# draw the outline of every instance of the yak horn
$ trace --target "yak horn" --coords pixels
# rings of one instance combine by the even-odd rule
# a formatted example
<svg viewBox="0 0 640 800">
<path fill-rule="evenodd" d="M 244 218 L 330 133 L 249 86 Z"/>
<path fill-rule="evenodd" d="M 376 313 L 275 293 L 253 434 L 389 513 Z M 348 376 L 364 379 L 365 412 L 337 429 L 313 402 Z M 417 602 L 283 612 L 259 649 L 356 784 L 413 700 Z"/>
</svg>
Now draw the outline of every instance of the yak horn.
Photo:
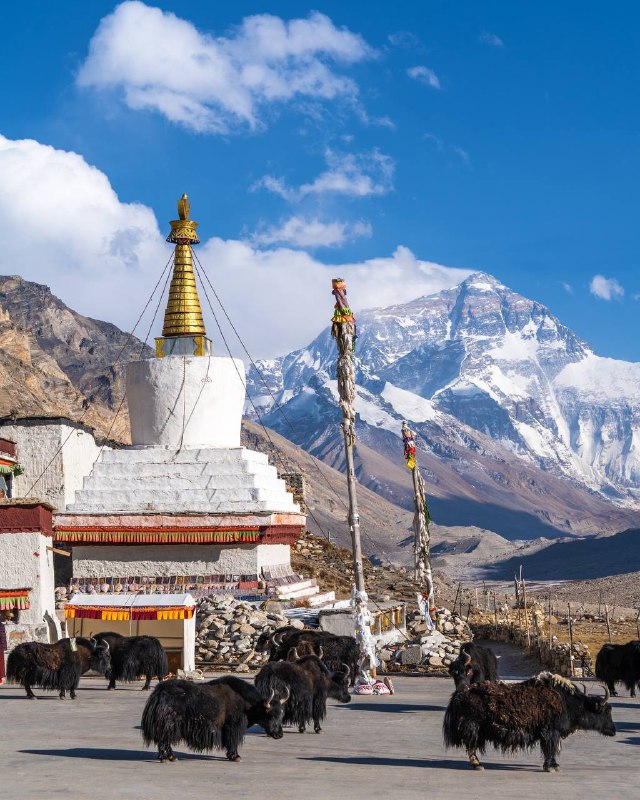
<svg viewBox="0 0 640 800">
<path fill-rule="evenodd" d="M 296 647 L 294 647 L 292 651 L 292 654 L 295 660 L 300 660 L 300 655 L 299 655 Z"/>
<path fill-rule="evenodd" d="M 608 686 L 605 685 L 604 690 L 605 688 L 605 694 L 603 700 L 604 703 L 607 703 L 609 701 L 610 697 L 610 692 Z"/>
<path fill-rule="evenodd" d="M 286 696 L 280 699 L 280 703 L 283 705 L 287 702 L 290 696 L 290 689 L 287 685 L 286 688 Z"/>
<path fill-rule="evenodd" d="M 319 660 L 322 660 L 323 658 L 323 648 L 320 644 L 319 649 L 319 651 L 317 656 Z"/>
<path fill-rule="evenodd" d="M 469 664 L 471 664 L 472 659 L 469 653 L 465 650 L 464 653 L 465 659 L 466 659 L 463 665 L 464 667 L 469 666 Z"/>
<path fill-rule="evenodd" d="M 268 710 L 271 706 L 271 703 L 275 695 L 275 689 L 272 688 L 270 695 L 268 699 L 265 703 L 265 706 Z"/>
<path fill-rule="evenodd" d="M 342 662 L 342 665 L 345 669 L 345 674 L 349 675 L 351 672 L 351 666 L 344 662 Z"/>
<path fill-rule="evenodd" d="M 586 685 L 585 683 L 581 683 L 582 689 L 583 687 L 583 692 L 585 696 L 588 694 Z"/>
</svg>

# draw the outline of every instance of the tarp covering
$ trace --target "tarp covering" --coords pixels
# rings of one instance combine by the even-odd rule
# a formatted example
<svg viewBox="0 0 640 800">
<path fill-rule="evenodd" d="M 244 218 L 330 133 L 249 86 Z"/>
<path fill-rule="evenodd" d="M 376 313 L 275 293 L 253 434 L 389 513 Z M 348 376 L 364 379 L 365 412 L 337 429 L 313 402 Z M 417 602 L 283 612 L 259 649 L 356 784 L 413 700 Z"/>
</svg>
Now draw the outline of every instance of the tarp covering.
<svg viewBox="0 0 640 800">
<path fill-rule="evenodd" d="M 74 594 L 69 603 L 65 605 L 65 618 L 84 618 L 114 621 L 145 620 L 180 620 L 193 618 L 195 608 L 195 601 L 190 594 L 145 595 L 90 596 L 79 594 Z"/>
</svg>

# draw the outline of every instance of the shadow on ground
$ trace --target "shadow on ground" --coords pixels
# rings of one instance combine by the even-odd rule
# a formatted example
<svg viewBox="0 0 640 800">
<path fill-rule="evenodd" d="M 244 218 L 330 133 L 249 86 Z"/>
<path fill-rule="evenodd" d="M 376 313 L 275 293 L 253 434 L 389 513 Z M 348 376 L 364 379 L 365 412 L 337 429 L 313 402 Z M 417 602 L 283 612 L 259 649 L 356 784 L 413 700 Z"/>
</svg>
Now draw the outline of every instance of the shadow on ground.
<svg viewBox="0 0 640 800">
<path fill-rule="evenodd" d="M 385 703 L 385 701 L 375 702 L 360 702 L 356 701 L 338 708 L 351 709 L 357 711 L 390 712 L 397 713 L 410 713 L 434 711 L 437 712 L 444 712 L 446 707 L 444 706 L 416 704 L 390 703 Z"/>
<path fill-rule="evenodd" d="M 67 749 L 34 749 L 17 751 L 24 754 L 69 758 L 112 761 L 158 761 L 154 753 L 150 751 L 136 751 L 120 749 L 96 748 L 69 748 Z M 217 757 L 188 753 L 176 753 L 178 760 L 212 760 Z"/>
<path fill-rule="evenodd" d="M 449 759 L 432 759 L 428 758 L 418 759 L 362 756 L 358 757 L 343 757 L 318 756 L 300 758 L 300 760 L 317 762 L 371 766 L 392 767 L 434 768 L 460 770 L 471 772 L 472 770 L 468 762 L 463 760 Z M 536 768 L 530 765 L 520 765 L 497 762 L 482 761 L 486 769 L 521 772 L 530 771 Z"/>
</svg>

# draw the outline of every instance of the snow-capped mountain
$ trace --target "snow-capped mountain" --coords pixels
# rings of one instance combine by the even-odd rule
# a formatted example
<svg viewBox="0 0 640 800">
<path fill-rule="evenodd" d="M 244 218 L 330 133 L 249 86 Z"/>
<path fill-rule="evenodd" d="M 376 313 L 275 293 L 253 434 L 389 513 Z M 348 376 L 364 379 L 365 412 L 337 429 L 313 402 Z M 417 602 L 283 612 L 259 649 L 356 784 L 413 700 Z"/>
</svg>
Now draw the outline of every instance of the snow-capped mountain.
<svg viewBox="0 0 640 800">
<path fill-rule="evenodd" d="M 640 365 L 600 357 L 544 306 L 517 294 L 486 273 L 475 273 L 456 287 L 403 304 L 359 313 L 357 340 L 359 440 L 387 458 L 398 461 L 400 422 L 406 418 L 421 437 L 428 471 L 436 475 L 435 461 L 454 470 L 458 482 L 473 483 L 473 471 L 482 471 L 482 484 L 494 500 L 494 484 L 502 491 L 513 470 L 526 471 L 525 485 L 560 477 L 565 495 L 569 486 L 586 493 L 592 502 L 598 497 L 631 509 L 640 507 Z M 339 416 L 335 407 L 335 345 L 327 328 L 307 347 L 278 359 L 258 362 L 260 373 L 250 370 L 248 390 L 266 423 L 320 457 L 340 459 L 333 446 Z M 576 512 L 554 520 L 557 529 L 575 529 L 580 503 L 576 497 Z M 384 487 L 384 475 L 366 475 L 369 484 L 380 481 L 382 493 L 394 495 Z M 540 501 L 531 512 L 544 519 L 545 503 Z M 596 511 L 585 507 L 583 518 Z M 510 492 L 525 491 L 513 485 Z M 439 487 L 449 492 L 455 487 Z"/>
</svg>

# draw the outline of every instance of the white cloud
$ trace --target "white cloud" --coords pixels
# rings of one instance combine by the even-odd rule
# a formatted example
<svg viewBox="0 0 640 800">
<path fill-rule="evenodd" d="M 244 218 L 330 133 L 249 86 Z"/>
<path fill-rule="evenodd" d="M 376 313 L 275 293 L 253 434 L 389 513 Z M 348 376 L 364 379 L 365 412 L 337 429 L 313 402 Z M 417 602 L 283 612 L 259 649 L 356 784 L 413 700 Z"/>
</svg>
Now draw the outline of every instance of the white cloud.
<svg viewBox="0 0 640 800">
<path fill-rule="evenodd" d="M 504 42 L 500 37 L 493 33 L 487 32 L 483 32 L 480 37 L 480 41 L 484 44 L 500 48 L 504 46 Z"/>
<path fill-rule="evenodd" d="M 328 169 L 311 181 L 296 188 L 288 186 L 284 178 L 267 175 L 260 179 L 252 186 L 252 190 L 263 188 L 276 194 L 290 202 L 298 202 L 306 197 L 333 194 L 355 197 L 362 197 L 385 194 L 393 189 L 394 162 L 390 157 L 375 149 L 369 153 L 349 154 L 340 154 L 328 149 L 324 152 Z"/>
<path fill-rule="evenodd" d="M 616 279 L 612 278 L 607 278 L 601 275 L 595 275 L 590 282 L 590 291 L 594 296 L 607 301 L 617 298 L 621 298 L 624 294 L 624 289 Z"/>
<path fill-rule="evenodd" d="M 342 221 L 323 222 L 316 218 L 308 219 L 298 216 L 293 216 L 277 226 L 271 226 L 254 234 L 251 238 L 255 244 L 271 245 L 276 244 L 287 244 L 303 248 L 336 247 L 358 238 L 372 236 L 372 227 L 368 222 L 358 221 L 353 223 Z"/>
<path fill-rule="evenodd" d="M 439 78 L 433 70 L 423 66 L 415 66 L 407 70 L 407 74 L 412 78 L 435 89 L 441 89 L 441 84 Z"/>
<path fill-rule="evenodd" d="M 564 281 L 560 281 L 561 284 L 566 293 L 571 294 L 573 294 L 574 291 L 572 285 Z"/>
<path fill-rule="evenodd" d="M 152 210 L 140 204 L 121 202 L 104 174 L 87 163 L 81 156 L 29 140 L 13 141 L 0 136 L 0 240 L 0 274 L 21 274 L 25 279 L 45 283 L 72 308 L 98 319 L 108 320 L 130 331 L 172 251 L 164 241 L 168 223 L 158 224 Z M 398 247 L 391 256 L 345 264 L 324 264 L 304 251 L 284 247 L 264 250 L 247 242 L 207 237 L 205 223 L 199 229 L 204 242 L 196 251 L 254 357 L 266 357 L 287 352 L 308 343 L 326 324 L 332 309 L 331 278 L 341 274 L 347 280 L 355 309 L 399 303 L 455 285 L 471 273 L 467 270 L 453 269 L 417 259 L 406 247 Z M 218 354 L 225 353 L 201 292 L 208 328 Z M 175 217 L 175 198 L 165 198 L 165 220 Z M 191 196 L 193 216 L 198 220 L 198 198 Z M 162 306 L 151 335 L 159 334 Z M 145 336 L 150 318 L 136 332 Z"/>
<path fill-rule="evenodd" d="M 264 124 L 265 107 L 306 99 L 325 101 L 340 98 L 353 102 L 359 93 L 356 83 L 337 69 L 374 57 L 375 53 L 360 35 L 334 25 L 330 18 L 318 12 L 311 13 L 308 18 L 285 21 L 274 15 L 264 14 L 247 17 L 227 36 L 218 36 L 201 32 L 190 22 L 157 8 L 133 0 L 121 4 L 109 15 L 103 18 L 90 43 L 88 55 L 78 74 L 77 81 L 80 86 L 121 91 L 126 105 L 135 110 L 154 110 L 173 122 L 199 132 L 226 133 L 240 127 L 257 128 Z"/>
</svg>

